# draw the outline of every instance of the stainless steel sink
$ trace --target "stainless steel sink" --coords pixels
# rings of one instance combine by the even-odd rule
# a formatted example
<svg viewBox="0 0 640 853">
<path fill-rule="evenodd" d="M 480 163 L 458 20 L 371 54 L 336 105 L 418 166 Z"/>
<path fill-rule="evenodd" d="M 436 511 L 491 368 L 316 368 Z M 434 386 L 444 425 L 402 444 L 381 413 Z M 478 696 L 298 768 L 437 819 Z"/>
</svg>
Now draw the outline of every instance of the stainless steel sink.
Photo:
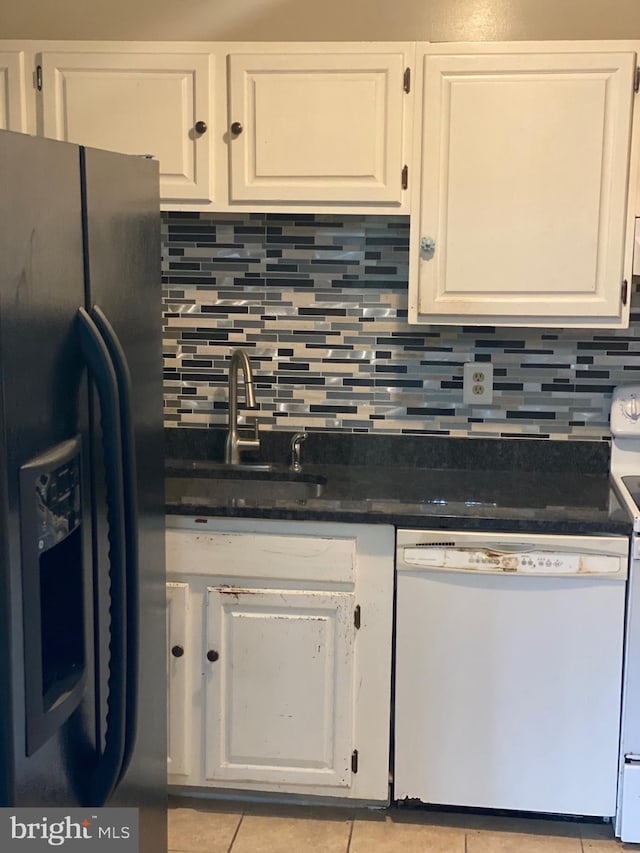
<svg viewBox="0 0 640 853">
<path fill-rule="evenodd" d="M 285 466 L 280 466 L 273 463 L 256 463 L 248 462 L 233 464 L 203 460 L 193 460 L 186 463 L 181 463 L 183 468 L 187 468 L 208 477 L 228 477 L 247 476 L 254 472 L 267 472 L 280 471 L 286 474 L 288 470 Z"/>
<path fill-rule="evenodd" d="M 273 477 L 257 472 L 254 478 L 246 468 L 237 477 L 217 476 L 212 472 L 209 476 L 177 477 L 167 477 L 166 482 L 166 499 L 168 503 L 197 504 L 212 506 L 225 505 L 232 501 L 237 505 L 256 505 L 279 501 L 298 502 L 320 497 L 324 490 L 325 482 L 323 478 Z"/>
</svg>

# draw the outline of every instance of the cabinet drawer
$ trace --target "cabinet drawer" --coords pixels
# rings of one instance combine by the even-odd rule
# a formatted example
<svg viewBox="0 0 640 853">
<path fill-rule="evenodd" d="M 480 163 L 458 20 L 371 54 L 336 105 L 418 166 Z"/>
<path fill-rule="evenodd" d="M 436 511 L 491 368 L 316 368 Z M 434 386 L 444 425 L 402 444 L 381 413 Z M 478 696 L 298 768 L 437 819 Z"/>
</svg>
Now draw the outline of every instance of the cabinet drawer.
<svg viewBox="0 0 640 853">
<path fill-rule="evenodd" d="M 197 533 L 189 530 L 167 530 L 167 572 L 195 575 L 212 575 L 236 578 L 267 579 L 271 581 L 316 581 L 324 583 L 354 583 L 356 559 L 356 537 L 327 537 L 308 535 L 284 535 L 276 533 L 248 532 Z"/>
</svg>

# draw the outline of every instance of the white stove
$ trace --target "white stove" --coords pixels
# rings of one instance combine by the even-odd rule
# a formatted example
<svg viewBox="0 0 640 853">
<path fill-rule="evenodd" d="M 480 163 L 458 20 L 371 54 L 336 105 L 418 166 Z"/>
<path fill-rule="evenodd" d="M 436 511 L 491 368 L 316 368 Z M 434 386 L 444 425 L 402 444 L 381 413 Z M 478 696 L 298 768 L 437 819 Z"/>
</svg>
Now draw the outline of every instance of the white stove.
<svg viewBox="0 0 640 853">
<path fill-rule="evenodd" d="M 616 492 L 634 520 L 628 588 L 625 633 L 625 647 L 621 728 L 620 769 L 616 818 L 616 835 L 626 842 L 640 842 L 640 384 L 619 386 L 614 390 L 611 412 L 612 449 L 611 460 L 611 476 Z"/>
<path fill-rule="evenodd" d="M 612 400 L 611 413 L 612 449 L 611 454 L 611 474 L 614 485 L 619 497 L 634 519 L 634 532 L 640 532 L 640 384 L 632 384 L 615 387 Z"/>
</svg>

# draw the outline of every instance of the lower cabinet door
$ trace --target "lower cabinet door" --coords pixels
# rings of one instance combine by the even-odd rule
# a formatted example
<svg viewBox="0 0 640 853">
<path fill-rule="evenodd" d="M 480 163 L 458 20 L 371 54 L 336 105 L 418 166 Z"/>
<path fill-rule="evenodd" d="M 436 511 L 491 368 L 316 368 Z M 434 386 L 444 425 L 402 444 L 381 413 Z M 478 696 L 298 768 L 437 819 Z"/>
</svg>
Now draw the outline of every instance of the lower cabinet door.
<svg viewBox="0 0 640 853">
<path fill-rule="evenodd" d="M 230 587 L 207 588 L 207 647 L 204 652 L 206 706 L 204 723 L 206 743 L 205 771 L 207 780 L 271 783 L 295 791 L 295 785 L 350 786 L 353 737 L 354 594 L 345 592 L 245 589 Z"/>
<path fill-rule="evenodd" d="M 168 711 L 167 722 L 167 767 L 169 776 L 188 776 L 190 772 L 189 759 L 189 737 L 191 725 L 191 706 L 189 694 L 189 661 L 194 651 L 189 649 L 189 584 L 182 583 L 167 583 L 167 637 L 168 643 L 167 666 Z"/>
</svg>

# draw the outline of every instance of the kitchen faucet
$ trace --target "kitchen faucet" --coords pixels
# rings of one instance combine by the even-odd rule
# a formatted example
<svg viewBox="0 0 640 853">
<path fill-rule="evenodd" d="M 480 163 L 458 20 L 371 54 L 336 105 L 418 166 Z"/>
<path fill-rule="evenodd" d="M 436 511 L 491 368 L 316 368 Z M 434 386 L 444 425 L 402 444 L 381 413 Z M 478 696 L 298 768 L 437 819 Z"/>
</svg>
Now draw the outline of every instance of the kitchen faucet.
<svg viewBox="0 0 640 853">
<path fill-rule="evenodd" d="M 257 420 L 254 424 L 254 438 L 241 438 L 238 433 L 238 370 L 242 369 L 244 380 L 245 408 L 257 409 L 252 369 L 246 352 L 240 348 L 233 351 L 230 363 L 228 383 L 229 390 L 228 399 L 228 432 L 225 445 L 225 464 L 240 464 L 240 449 L 258 449 L 260 445 Z"/>
<path fill-rule="evenodd" d="M 291 470 L 297 473 L 302 472 L 301 455 L 301 444 L 307 439 L 308 435 L 306 432 L 298 432 L 293 435 L 290 445 L 291 453 L 291 462 L 290 466 Z"/>
</svg>

